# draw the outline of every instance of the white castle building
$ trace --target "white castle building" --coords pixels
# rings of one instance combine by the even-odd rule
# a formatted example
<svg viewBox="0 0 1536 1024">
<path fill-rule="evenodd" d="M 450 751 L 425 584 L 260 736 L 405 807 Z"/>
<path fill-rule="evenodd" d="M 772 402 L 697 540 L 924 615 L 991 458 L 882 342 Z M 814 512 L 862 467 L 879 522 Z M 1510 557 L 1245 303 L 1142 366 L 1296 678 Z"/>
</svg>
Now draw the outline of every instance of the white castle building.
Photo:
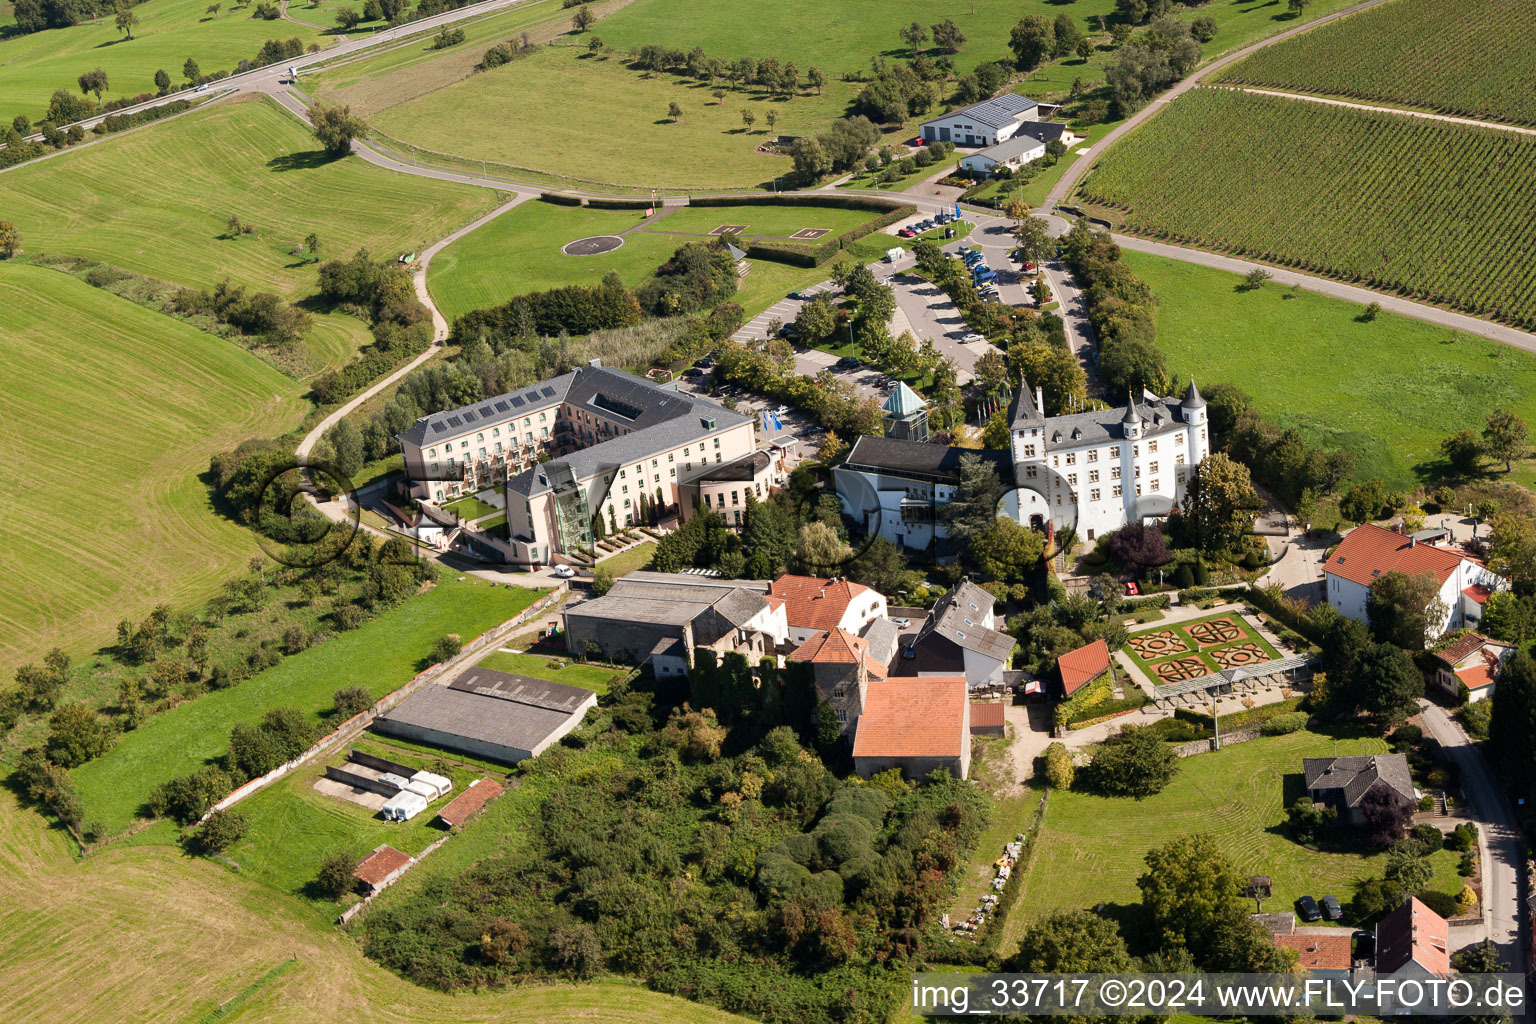
<svg viewBox="0 0 1536 1024">
<path fill-rule="evenodd" d="M 960 457 L 972 453 L 992 463 L 1009 492 L 999 511 L 1037 530 L 1072 528 L 1088 543 L 1133 521 L 1164 518 L 1183 499 L 1189 479 L 1210 450 L 1206 405 L 1192 379 L 1183 398 L 1132 397 L 1124 407 L 1045 418 L 1041 393 L 1021 386 L 1009 409 L 1011 451 L 970 451 L 894 438 L 861 437 L 832 476 L 847 513 L 888 540 L 917 550 L 947 535 L 937 513 L 958 483 Z"/>
</svg>

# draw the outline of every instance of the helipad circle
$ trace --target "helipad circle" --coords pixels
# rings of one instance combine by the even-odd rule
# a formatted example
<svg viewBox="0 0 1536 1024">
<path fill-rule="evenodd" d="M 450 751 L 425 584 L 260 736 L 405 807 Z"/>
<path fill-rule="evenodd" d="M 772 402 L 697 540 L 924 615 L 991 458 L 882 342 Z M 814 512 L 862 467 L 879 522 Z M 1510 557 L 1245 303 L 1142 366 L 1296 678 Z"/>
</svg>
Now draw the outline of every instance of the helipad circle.
<svg viewBox="0 0 1536 1024">
<path fill-rule="evenodd" d="M 562 247 L 562 254 L 578 256 L 588 256 L 608 252 L 619 248 L 625 242 L 622 237 L 614 235 L 597 235 L 574 240 Z"/>
</svg>

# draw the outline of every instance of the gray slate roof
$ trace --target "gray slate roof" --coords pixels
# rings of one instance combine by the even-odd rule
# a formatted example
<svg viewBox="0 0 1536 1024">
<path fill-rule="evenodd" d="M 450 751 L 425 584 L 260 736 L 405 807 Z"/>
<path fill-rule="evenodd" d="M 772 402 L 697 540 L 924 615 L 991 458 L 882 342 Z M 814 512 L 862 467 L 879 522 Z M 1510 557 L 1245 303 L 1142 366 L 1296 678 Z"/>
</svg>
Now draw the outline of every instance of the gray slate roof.
<svg viewBox="0 0 1536 1024">
<path fill-rule="evenodd" d="M 400 440 L 421 447 L 430 446 L 473 430 L 495 425 L 536 412 L 558 406 L 564 401 L 569 388 L 580 371 L 573 371 L 532 386 L 514 391 L 467 406 L 422 417 L 413 425 L 397 436 Z"/>
<path fill-rule="evenodd" d="M 1020 124 L 1014 137 L 1027 136 L 1036 140 L 1041 143 L 1047 143 L 1058 140 L 1062 137 L 1065 132 L 1066 127 L 1063 123 L 1053 122 L 1028 121 Z"/>
<path fill-rule="evenodd" d="M 963 108 L 924 123 L 932 123 L 938 120 L 951 120 L 958 117 L 964 117 L 990 127 L 999 128 L 1014 122 L 1022 114 L 1033 111 L 1038 108 L 1037 102 L 1021 95 L 1010 92 L 989 100 Z"/>
<path fill-rule="evenodd" d="M 867 654 L 869 659 L 883 665 L 889 665 L 897 653 L 900 635 L 900 630 L 890 618 L 877 618 L 868 622 L 861 636 L 867 642 Z"/>
<path fill-rule="evenodd" d="M 1131 419 L 1131 407 L 1074 413 L 1045 420 L 1045 438 L 1048 445 L 1088 445 L 1126 439 L 1123 424 Z M 1134 403 L 1134 416 L 1142 425 L 1142 438 L 1155 437 L 1181 428 L 1185 425 L 1179 413 L 1179 400 L 1175 398 L 1164 398 L 1155 403 Z"/>
<path fill-rule="evenodd" d="M 972 155 L 976 157 L 982 157 L 998 162 L 1006 162 L 1025 153 L 1043 149 L 1043 143 L 1032 136 L 1021 132 L 1007 140 L 981 150 Z"/>
<path fill-rule="evenodd" d="M 520 750 L 532 750 L 572 718 L 594 691 L 475 667 L 450 686 L 429 685 L 377 719 L 385 732 L 391 723 L 421 728 Z"/>
<path fill-rule="evenodd" d="M 1206 406 L 1206 402 L 1198 390 L 1198 389 L 1192 376 L 1181 404 L 1182 408 L 1189 409 L 1201 408 Z"/>
<path fill-rule="evenodd" d="M 999 661 L 1006 660 L 1015 645 L 1014 637 L 983 626 L 983 619 L 992 602 L 990 596 L 973 584 L 963 581 L 944 595 L 935 606 L 919 640 L 925 639 L 928 634 L 936 634 L 962 647 Z M 986 601 L 985 605 L 974 596 L 979 593 Z"/>
<path fill-rule="evenodd" d="M 1022 383 L 1011 403 L 1008 415 L 1012 428 L 1017 429 L 1024 426 L 1044 426 L 1045 420 L 1042 411 L 1037 407 L 1027 382 Z"/>
<path fill-rule="evenodd" d="M 1011 453 L 1007 451 L 984 449 L 965 449 L 915 441 L 864 435 L 859 437 L 843 464 L 849 469 L 864 469 L 896 475 L 917 474 L 958 480 L 962 455 L 973 454 L 994 465 L 1004 486 L 1013 487 L 1015 476 Z"/>
<path fill-rule="evenodd" d="M 759 450 L 720 466 L 712 466 L 710 470 L 697 477 L 696 482 L 702 483 L 751 481 L 755 479 L 756 475 L 767 470 L 771 459 L 766 451 Z"/>
<path fill-rule="evenodd" d="M 1311 792 L 1341 791 L 1344 807 L 1355 807 L 1378 782 L 1389 787 L 1410 803 L 1417 800 L 1407 760 L 1404 753 L 1337 757 L 1307 758 L 1302 761 L 1306 788 Z"/>
<path fill-rule="evenodd" d="M 606 595 L 573 607 L 566 616 L 603 619 L 615 622 L 632 622 L 681 628 L 712 611 L 732 627 L 739 627 L 764 609 L 769 588 L 768 581 L 710 579 L 688 575 L 641 571 L 631 573 L 617 580 Z M 712 635 L 699 635 L 701 627 L 696 627 L 696 641 L 708 643 L 718 638 Z"/>
</svg>

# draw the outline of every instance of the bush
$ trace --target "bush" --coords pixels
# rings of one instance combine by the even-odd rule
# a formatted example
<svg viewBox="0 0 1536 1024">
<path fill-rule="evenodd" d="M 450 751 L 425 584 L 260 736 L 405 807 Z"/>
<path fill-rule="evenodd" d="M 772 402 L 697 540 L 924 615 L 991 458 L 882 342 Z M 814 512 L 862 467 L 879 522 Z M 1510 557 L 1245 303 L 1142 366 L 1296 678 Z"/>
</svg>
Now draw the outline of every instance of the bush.
<svg viewBox="0 0 1536 1024">
<path fill-rule="evenodd" d="M 333 900 L 339 899 L 354 887 L 354 860 L 348 853 L 338 852 L 328 856 L 322 861 L 314 883 L 315 889 L 322 895 Z"/>
<path fill-rule="evenodd" d="M 1417 894 L 1417 898 L 1431 910 L 1443 917 L 1450 918 L 1458 915 L 1459 910 L 1456 898 L 1449 894 L 1435 890 L 1426 890 Z"/>
<path fill-rule="evenodd" d="M 1260 724 L 1260 731 L 1262 735 L 1271 736 L 1283 735 L 1299 731 L 1306 726 L 1309 716 L 1306 712 L 1297 711 L 1277 716 Z"/>
<path fill-rule="evenodd" d="M 430 662 L 437 663 L 447 662 L 460 653 L 463 647 L 461 637 L 457 634 L 446 634 L 438 639 L 434 644 L 428 659 Z"/>
<path fill-rule="evenodd" d="M 1403 752 L 1418 745 L 1422 741 L 1423 735 L 1421 727 L 1409 724 L 1405 724 L 1394 730 L 1388 737 L 1389 745 L 1394 752 Z"/>
<path fill-rule="evenodd" d="M 146 806 L 152 816 L 159 817 L 168 816 L 184 825 L 200 818 L 210 806 L 222 798 L 234 788 L 234 781 L 223 769 L 210 765 L 188 775 L 169 780 L 154 787 L 146 799 Z"/>
<path fill-rule="evenodd" d="M 1110 740 L 1095 754 L 1087 773 L 1092 788 L 1107 795 L 1125 795 L 1140 798 L 1161 792 L 1177 773 L 1179 760 L 1167 745 L 1153 735 L 1135 727 L 1126 727 L 1121 735 Z"/>
<path fill-rule="evenodd" d="M 555 193 L 545 192 L 540 194 L 539 199 L 544 202 L 556 205 L 569 206 L 581 206 L 582 200 L 578 197 L 562 195 Z"/>
<path fill-rule="evenodd" d="M 189 838 L 196 849 L 205 854 L 219 853 L 226 849 L 245 835 L 249 824 L 243 814 L 235 810 L 221 810 L 213 813 L 202 826 L 193 832 Z"/>
<path fill-rule="evenodd" d="M 359 686 L 349 686 L 334 690 L 332 716 L 341 721 L 350 719 L 371 707 L 374 699 L 367 690 Z"/>
<path fill-rule="evenodd" d="M 1057 742 L 1050 743 L 1044 752 L 1045 774 L 1048 784 L 1054 789 L 1069 790 L 1073 784 L 1075 773 L 1075 767 L 1070 753 L 1063 743 Z"/>
</svg>

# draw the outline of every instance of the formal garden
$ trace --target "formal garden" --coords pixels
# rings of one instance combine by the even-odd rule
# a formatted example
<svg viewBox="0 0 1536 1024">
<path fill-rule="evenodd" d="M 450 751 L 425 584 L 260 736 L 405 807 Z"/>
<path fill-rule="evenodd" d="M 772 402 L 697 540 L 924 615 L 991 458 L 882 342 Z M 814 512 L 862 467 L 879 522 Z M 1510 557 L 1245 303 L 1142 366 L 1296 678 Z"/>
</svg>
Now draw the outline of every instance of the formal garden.
<svg viewBox="0 0 1536 1024">
<path fill-rule="evenodd" d="M 1243 615 L 1236 611 L 1230 611 L 1149 631 L 1132 634 L 1123 650 L 1154 684 L 1174 684 L 1227 669 L 1252 666 L 1281 657 L 1274 648 Z"/>
</svg>

